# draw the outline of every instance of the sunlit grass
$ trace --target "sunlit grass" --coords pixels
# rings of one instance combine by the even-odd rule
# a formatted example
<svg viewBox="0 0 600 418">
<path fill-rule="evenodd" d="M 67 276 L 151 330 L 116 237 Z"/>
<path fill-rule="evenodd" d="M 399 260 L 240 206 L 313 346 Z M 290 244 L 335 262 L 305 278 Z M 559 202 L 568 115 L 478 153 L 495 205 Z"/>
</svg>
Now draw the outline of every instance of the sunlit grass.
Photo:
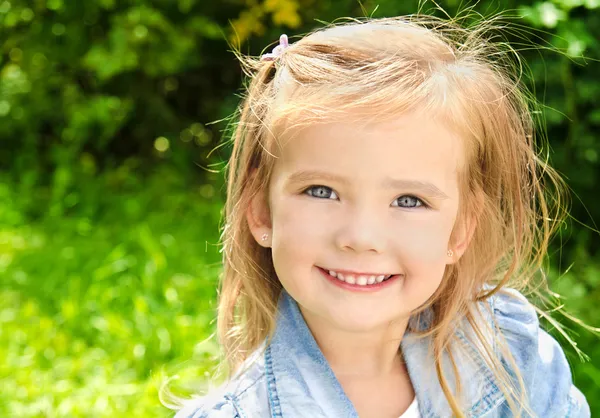
<svg viewBox="0 0 600 418">
<path fill-rule="evenodd" d="M 166 187 L 159 175 L 144 182 L 142 186 L 125 191 L 112 191 L 108 185 L 96 203 L 102 211 L 81 207 L 61 216 L 49 216 L 32 223 L 0 228 L 0 272 L 2 279 L 0 301 L 0 416 L 33 417 L 111 417 L 138 414 L 142 416 L 172 416 L 158 401 L 158 389 L 164 378 L 180 372 L 201 376 L 208 370 L 218 349 L 212 340 L 202 343 L 211 333 L 219 255 L 217 245 L 220 201 L 202 198 L 195 187 Z M 4 199 L 2 203 L 6 207 L 12 200 Z"/>
</svg>

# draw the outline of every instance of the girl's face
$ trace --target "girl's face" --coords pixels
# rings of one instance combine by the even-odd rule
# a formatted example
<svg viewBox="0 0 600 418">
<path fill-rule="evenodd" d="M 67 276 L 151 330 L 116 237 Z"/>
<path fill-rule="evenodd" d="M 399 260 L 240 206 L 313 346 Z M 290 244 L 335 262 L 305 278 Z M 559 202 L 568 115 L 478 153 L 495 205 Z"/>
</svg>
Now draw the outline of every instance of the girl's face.
<svg viewBox="0 0 600 418">
<path fill-rule="evenodd" d="M 464 239 L 449 241 L 457 215 L 459 200 L 458 171 L 462 165 L 463 148 L 460 139 L 442 124 L 424 115 L 408 114 L 386 123 L 358 124 L 350 116 L 344 121 L 311 125 L 286 140 L 274 168 L 268 199 L 270 210 L 253 203 L 248 219 L 253 233 L 260 245 L 271 246 L 275 271 L 283 286 L 299 304 L 305 315 L 346 331 L 367 331 L 407 317 L 434 293 L 440 284 L 446 265 L 456 261 L 465 249 Z M 342 273 L 344 280 L 328 275 L 329 270 Z M 260 239 L 265 232 L 269 236 L 265 242 Z M 392 277 L 379 283 L 381 279 L 381 275 Z M 448 256 L 449 248 L 455 254 Z"/>
</svg>

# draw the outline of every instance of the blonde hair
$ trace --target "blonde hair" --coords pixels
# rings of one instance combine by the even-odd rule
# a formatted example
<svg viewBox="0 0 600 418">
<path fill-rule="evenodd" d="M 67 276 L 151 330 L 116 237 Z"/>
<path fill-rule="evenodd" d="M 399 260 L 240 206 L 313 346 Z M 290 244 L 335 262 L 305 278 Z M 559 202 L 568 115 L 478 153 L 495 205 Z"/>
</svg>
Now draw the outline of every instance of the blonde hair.
<svg viewBox="0 0 600 418">
<path fill-rule="evenodd" d="M 516 384 L 493 353 L 488 335 L 475 302 L 486 300 L 506 285 L 524 292 L 531 290 L 547 290 L 542 269 L 550 239 L 564 217 L 564 183 L 539 152 L 543 143 L 536 134 L 535 101 L 521 81 L 524 69 L 517 53 L 499 37 L 494 20 L 481 21 L 471 27 L 463 27 L 454 19 L 440 19 L 429 16 L 410 16 L 397 18 L 352 20 L 335 24 L 313 32 L 292 44 L 274 62 L 239 56 L 251 80 L 233 136 L 233 148 L 228 167 L 227 197 L 222 235 L 224 269 L 220 287 L 217 330 L 230 371 L 234 371 L 273 333 L 278 298 L 282 289 L 274 270 L 270 250 L 258 245 L 251 233 L 244 212 L 256 194 L 266 195 L 280 135 L 285 130 L 342 116 L 348 110 L 358 111 L 366 118 L 390 118 L 404 112 L 424 110 L 445 120 L 461 132 L 466 144 L 466 165 L 460 174 L 461 198 L 457 226 L 469 217 L 477 220 L 477 226 L 468 249 L 457 263 L 447 267 L 439 289 L 416 314 L 428 308 L 433 312 L 431 327 L 420 334 L 432 337 L 437 375 L 453 415 L 464 417 L 459 400 L 461 384 L 451 350 L 455 337 L 456 318 L 464 318 L 472 328 L 484 359 L 497 378 L 513 412 L 518 416 L 528 409 L 523 381 L 519 374 L 505 341 L 498 341 L 517 378 Z M 442 367 L 443 354 L 448 353 L 454 369 L 454 394 Z"/>
</svg>

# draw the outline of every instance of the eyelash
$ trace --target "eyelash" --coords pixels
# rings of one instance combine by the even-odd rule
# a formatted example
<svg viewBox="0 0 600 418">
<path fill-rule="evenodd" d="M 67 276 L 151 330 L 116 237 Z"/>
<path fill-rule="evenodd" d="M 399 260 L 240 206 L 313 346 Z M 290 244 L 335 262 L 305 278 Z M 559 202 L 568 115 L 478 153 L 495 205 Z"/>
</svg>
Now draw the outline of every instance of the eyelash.
<svg viewBox="0 0 600 418">
<path fill-rule="evenodd" d="M 405 197 L 410 197 L 416 199 L 420 204 L 416 206 L 396 206 L 398 207 L 408 209 L 415 209 L 420 208 L 427 209 L 431 208 L 423 200 L 413 195 L 409 194 L 399 196 L 396 200 Z M 329 198 L 318 197 L 308 194 L 309 190 L 312 190 L 320 188 L 327 189 L 333 192 L 333 189 L 327 186 L 319 185 L 312 185 L 305 189 L 302 193 L 307 195 L 311 197 L 314 197 L 318 199 L 327 199 Z"/>
</svg>

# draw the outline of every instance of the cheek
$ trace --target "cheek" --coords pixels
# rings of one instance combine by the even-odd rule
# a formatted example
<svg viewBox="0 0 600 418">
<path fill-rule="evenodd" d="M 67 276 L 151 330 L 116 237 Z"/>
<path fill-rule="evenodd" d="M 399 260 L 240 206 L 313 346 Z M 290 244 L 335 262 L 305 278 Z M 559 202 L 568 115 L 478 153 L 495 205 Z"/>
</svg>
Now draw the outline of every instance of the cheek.
<svg viewBox="0 0 600 418">
<path fill-rule="evenodd" d="M 415 304 L 411 309 L 415 309 L 426 301 L 438 288 L 443 278 L 447 266 L 448 256 L 447 258 L 448 243 L 452 226 L 442 222 L 433 222 L 430 218 L 429 222 L 407 224 L 401 229 L 405 232 L 395 241 L 397 246 L 396 250 L 400 255 L 400 261 L 408 280 L 405 281 L 403 290 Z"/>
<path fill-rule="evenodd" d="M 274 244 L 303 246 L 310 243 L 322 242 L 329 233 L 327 226 L 331 226 L 334 219 L 334 212 L 306 202 L 301 198 L 293 197 L 274 202 L 273 211 L 273 216 Z"/>
<path fill-rule="evenodd" d="M 316 217 L 292 199 L 289 201 L 274 202 L 273 209 L 273 219 L 272 254 L 275 270 L 282 281 L 290 277 L 306 277 L 306 272 L 300 270 L 309 268 L 315 260 L 315 250 L 324 243 L 326 232 L 322 230 L 323 222 Z"/>
<path fill-rule="evenodd" d="M 407 260 L 411 260 L 416 264 L 445 263 L 447 255 L 448 245 L 452 229 L 452 223 L 444 219 L 434 219 L 430 218 L 420 221 L 404 222 L 395 229 L 403 232 L 397 234 L 396 242 L 403 255 Z"/>
</svg>

